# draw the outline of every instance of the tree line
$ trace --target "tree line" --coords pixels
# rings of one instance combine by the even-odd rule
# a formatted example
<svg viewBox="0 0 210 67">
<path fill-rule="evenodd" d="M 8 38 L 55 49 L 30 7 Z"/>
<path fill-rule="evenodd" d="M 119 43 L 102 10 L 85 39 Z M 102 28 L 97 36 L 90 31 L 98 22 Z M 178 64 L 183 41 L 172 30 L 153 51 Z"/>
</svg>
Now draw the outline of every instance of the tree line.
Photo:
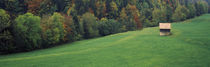
<svg viewBox="0 0 210 67">
<path fill-rule="evenodd" d="M 39 49 L 46 48 L 62 44 L 63 43 L 98 37 L 123 32 L 143 29 L 145 27 L 152 27 L 156 26 L 161 22 L 165 23 L 166 22 L 176 22 L 181 21 L 199 16 L 206 13 L 210 12 L 209 0 L 0 0 L 0 54 L 28 51 Z"/>
</svg>

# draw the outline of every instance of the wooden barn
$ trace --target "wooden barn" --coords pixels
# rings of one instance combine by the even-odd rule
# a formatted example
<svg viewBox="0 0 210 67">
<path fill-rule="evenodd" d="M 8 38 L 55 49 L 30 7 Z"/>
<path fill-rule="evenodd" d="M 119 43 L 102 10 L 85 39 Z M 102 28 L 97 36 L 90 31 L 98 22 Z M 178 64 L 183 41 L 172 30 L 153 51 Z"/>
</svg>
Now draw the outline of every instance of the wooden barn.
<svg viewBox="0 0 210 67">
<path fill-rule="evenodd" d="M 159 23 L 160 32 L 160 36 L 167 36 L 171 34 L 171 23 Z"/>
</svg>

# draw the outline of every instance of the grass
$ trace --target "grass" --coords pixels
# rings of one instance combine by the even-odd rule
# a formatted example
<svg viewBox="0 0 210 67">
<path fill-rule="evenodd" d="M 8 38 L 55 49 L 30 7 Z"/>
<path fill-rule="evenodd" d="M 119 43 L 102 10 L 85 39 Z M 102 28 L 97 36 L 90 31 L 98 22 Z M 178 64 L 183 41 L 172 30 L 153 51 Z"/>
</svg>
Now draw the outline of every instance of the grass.
<svg viewBox="0 0 210 67">
<path fill-rule="evenodd" d="M 146 28 L 140 31 L 131 31 L 129 32 L 116 34 L 104 37 L 99 38 L 80 41 L 51 48 L 29 52 L 7 55 L 0 55 L 0 67 L 210 67 L 210 14 L 205 15 L 201 16 L 194 19 L 187 20 L 181 23 L 172 23 L 172 29 L 173 35 L 169 36 L 159 36 L 159 28 L 157 27 L 150 28 Z"/>
</svg>

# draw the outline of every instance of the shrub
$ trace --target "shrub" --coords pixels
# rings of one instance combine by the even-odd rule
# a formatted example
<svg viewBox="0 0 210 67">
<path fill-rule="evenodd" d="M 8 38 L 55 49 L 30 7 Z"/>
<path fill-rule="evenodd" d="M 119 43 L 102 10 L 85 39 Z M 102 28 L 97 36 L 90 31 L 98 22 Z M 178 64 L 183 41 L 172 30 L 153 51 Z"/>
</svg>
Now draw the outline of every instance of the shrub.
<svg viewBox="0 0 210 67">
<path fill-rule="evenodd" d="M 15 20 L 16 23 L 14 27 L 15 33 L 15 38 L 17 39 L 15 39 L 17 46 L 18 44 L 19 49 L 27 50 L 31 50 L 36 48 L 40 48 L 41 46 L 41 35 L 40 37 L 41 30 L 40 21 L 40 17 L 36 16 L 34 16 L 34 15 L 30 13 L 26 13 L 26 14 L 18 16 Z"/>
<path fill-rule="evenodd" d="M 147 27 L 152 27 L 157 26 L 158 22 L 151 22 L 150 20 L 146 19 L 145 18 L 144 25 Z"/>
<path fill-rule="evenodd" d="M 97 19 L 93 14 L 89 13 L 86 13 L 83 15 L 82 16 L 81 22 L 83 23 L 84 34 L 84 38 L 91 38 L 99 36 L 98 25 L 98 23 L 96 23 L 96 19 Z"/>
<path fill-rule="evenodd" d="M 0 55 L 2 53 L 6 53 L 13 52 L 14 51 L 16 47 L 13 43 L 13 37 L 10 32 L 11 31 L 5 30 L 4 31 L 0 33 Z"/>
<path fill-rule="evenodd" d="M 56 44 L 64 40 L 64 34 L 65 36 L 64 32 L 65 34 L 64 29 L 64 24 L 63 26 L 64 21 L 64 17 L 60 14 L 58 13 L 54 13 L 53 15 L 48 18 L 47 18 L 42 21 L 43 33 L 44 44 L 43 45 L 44 47 L 53 46 L 51 45 Z"/>
<path fill-rule="evenodd" d="M 64 41 L 75 41 L 80 39 L 80 37 L 77 31 L 76 30 L 73 20 L 74 19 L 70 16 L 65 15 L 64 17 L 65 21 L 63 25 L 64 25 L 64 33 L 65 31 L 64 36 Z"/>
<path fill-rule="evenodd" d="M 98 27 L 100 35 L 104 36 L 117 33 L 122 32 L 122 28 L 123 28 L 121 24 L 115 20 L 113 19 L 106 20 L 108 19 L 99 21 L 99 29 Z"/>
</svg>

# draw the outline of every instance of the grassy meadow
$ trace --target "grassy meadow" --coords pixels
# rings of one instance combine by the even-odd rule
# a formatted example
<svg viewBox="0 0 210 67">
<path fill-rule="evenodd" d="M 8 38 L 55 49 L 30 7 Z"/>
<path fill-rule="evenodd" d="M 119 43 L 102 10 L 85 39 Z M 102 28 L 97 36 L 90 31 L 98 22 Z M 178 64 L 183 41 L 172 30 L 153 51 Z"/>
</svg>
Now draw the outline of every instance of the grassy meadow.
<svg viewBox="0 0 210 67">
<path fill-rule="evenodd" d="M 140 31 L 133 31 L 122 33 L 107 36 L 93 39 L 79 41 L 47 49 L 38 50 L 30 52 L 21 53 L 6 55 L 0 55 L 0 67 L 210 67 L 210 14 L 205 14 L 205 15 L 191 19 L 182 22 L 172 23 L 172 36 L 159 36 L 159 27 L 145 28 Z"/>
</svg>

